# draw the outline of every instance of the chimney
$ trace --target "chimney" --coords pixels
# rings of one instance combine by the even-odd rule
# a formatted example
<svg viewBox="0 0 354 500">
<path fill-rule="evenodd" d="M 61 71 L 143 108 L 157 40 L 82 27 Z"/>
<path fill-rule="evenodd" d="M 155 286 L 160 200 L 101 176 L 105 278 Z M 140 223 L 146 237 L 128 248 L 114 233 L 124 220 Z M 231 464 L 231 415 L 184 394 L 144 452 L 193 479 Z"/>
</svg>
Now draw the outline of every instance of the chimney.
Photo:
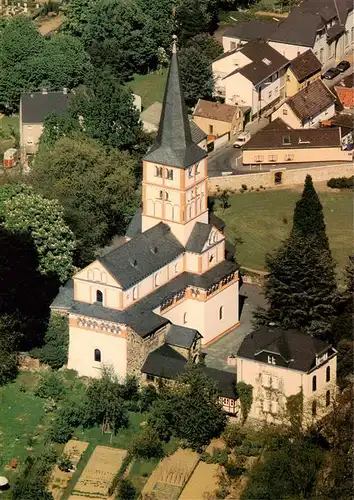
<svg viewBox="0 0 354 500">
<path fill-rule="evenodd" d="M 64 87 L 63 90 L 63 94 L 66 95 L 67 95 L 68 91 L 68 88 Z"/>
<path fill-rule="evenodd" d="M 48 94 L 48 92 L 46 88 L 42 88 L 42 94 Z"/>
</svg>

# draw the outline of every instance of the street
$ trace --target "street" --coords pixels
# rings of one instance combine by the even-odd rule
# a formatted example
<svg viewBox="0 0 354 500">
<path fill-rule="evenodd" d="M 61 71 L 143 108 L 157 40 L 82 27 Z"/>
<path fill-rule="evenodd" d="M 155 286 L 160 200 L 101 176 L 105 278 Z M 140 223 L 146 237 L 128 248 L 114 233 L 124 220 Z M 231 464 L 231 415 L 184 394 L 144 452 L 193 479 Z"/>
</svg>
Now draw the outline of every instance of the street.
<svg viewBox="0 0 354 500">
<path fill-rule="evenodd" d="M 243 151 L 239 148 L 234 148 L 231 142 L 228 145 L 210 153 L 208 160 L 208 173 L 209 177 L 216 177 L 224 175 L 228 175 L 234 173 L 234 169 L 236 164 L 236 158 L 239 158 Z"/>
</svg>

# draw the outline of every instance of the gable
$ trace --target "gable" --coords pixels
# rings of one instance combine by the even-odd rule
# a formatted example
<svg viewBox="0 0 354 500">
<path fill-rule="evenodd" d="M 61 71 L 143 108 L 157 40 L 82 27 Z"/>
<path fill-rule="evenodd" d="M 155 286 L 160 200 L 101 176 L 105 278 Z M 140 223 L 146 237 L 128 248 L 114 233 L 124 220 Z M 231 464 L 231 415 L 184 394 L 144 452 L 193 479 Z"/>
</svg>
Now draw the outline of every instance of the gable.
<svg viewBox="0 0 354 500">
<path fill-rule="evenodd" d="M 207 249 L 219 242 L 225 239 L 224 235 L 214 225 L 197 222 L 194 227 L 186 245 L 185 250 L 188 252 L 200 254 L 204 252 Z"/>
<path fill-rule="evenodd" d="M 209 233 L 204 245 L 202 249 L 202 253 L 217 243 L 218 243 L 225 239 L 224 235 L 214 226 L 212 226 L 212 228 Z"/>
<path fill-rule="evenodd" d="M 112 286 L 122 288 L 121 284 L 112 276 L 104 265 L 100 261 L 96 260 L 73 276 L 74 279 L 95 283 L 103 283 Z"/>
</svg>

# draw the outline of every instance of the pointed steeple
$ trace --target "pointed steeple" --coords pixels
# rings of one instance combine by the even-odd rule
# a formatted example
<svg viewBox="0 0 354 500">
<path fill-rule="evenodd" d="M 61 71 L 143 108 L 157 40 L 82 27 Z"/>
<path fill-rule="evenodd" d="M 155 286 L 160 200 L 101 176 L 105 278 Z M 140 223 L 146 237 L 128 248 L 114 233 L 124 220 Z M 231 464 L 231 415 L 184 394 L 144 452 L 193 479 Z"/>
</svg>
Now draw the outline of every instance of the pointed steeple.
<svg viewBox="0 0 354 500">
<path fill-rule="evenodd" d="M 176 36 L 174 36 L 172 51 L 172 56 L 167 81 L 163 103 L 158 133 L 155 143 L 144 159 L 147 161 L 179 168 L 186 168 L 205 157 L 208 153 L 192 142 L 190 126 L 186 106 L 184 100 L 179 70 L 176 42 Z"/>
</svg>

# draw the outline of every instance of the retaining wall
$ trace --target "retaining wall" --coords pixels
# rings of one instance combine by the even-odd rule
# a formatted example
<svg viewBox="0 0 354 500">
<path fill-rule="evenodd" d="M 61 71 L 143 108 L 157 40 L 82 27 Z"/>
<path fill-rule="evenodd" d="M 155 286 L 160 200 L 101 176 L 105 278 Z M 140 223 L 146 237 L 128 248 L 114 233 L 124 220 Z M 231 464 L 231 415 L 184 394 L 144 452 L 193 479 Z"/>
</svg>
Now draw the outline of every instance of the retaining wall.
<svg viewBox="0 0 354 500">
<path fill-rule="evenodd" d="M 349 177 L 354 175 L 354 164 L 352 162 L 343 164 L 319 166 L 310 166 L 298 169 L 275 168 L 268 172 L 258 172 L 243 174 L 208 178 L 208 184 L 209 194 L 213 194 L 218 190 L 238 190 L 242 188 L 242 185 L 246 185 L 249 190 L 252 186 L 255 190 L 261 186 L 267 188 L 271 188 L 276 186 L 276 174 L 281 173 L 281 181 L 278 185 L 283 186 L 287 186 L 303 184 L 307 174 L 311 175 L 314 182 L 320 182 L 327 181 L 334 177 Z"/>
</svg>

